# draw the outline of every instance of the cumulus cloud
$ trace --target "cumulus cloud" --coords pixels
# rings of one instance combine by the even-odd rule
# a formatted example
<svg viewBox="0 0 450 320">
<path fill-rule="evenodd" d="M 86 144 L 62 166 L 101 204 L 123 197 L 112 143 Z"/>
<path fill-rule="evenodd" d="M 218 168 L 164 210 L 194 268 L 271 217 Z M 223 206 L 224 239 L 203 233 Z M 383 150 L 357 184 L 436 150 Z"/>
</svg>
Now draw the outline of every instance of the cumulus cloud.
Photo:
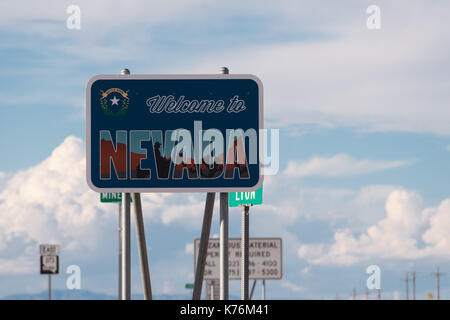
<svg viewBox="0 0 450 320">
<path fill-rule="evenodd" d="M 421 196 L 416 192 L 399 189 L 392 191 L 386 199 L 385 208 L 385 217 L 358 235 L 348 228 L 341 229 L 335 232 L 333 242 L 329 244 L 319 243 L 301 245 L 298 250 L 298 255 L 312 264 L 350 265 L 375 259 L 389 259 L 398 260 L 419 259 L 427 257 L 438 257 L 442 259 L 450 259 L 450 239 L 447 231 L 450 226 L 450 199 L 443 200 L 437 208 L 424 208 Z"/>
<path fill-rule="evenodd" d="M 82 257 L 92 256 L 98 247 L 104 245 L 104 240 L 117 226 L 117 216 L 110 213 L 111 204 L 102 204 L 99 200 L 99 194 L 89 189 L 85 179 L 85 144 L 80 138 L 69 136 L 59 146 L 55 148 L 49 157 L 37 165 L 10 175 L 1 175 L 0 187 L 0 273 L 28 273 L 35 272 L 39 243 L 60 243 L 62 253 Z M 144 194 L 142 197 L 145 219 L 166 225 L 179 223 L 182 227 L 193 228 L 199 225 L 203 211 L 201 199 L 194 195 Z M 15 267 L 19 261 L 21 268 Z"/>
<path fill-rule="evenodd" d="M 290 161 L 283 173 L 289 176 L 299 177 L 312 176 L 330 176 L 332 177 L 357 175 L 387 170 L 404 166 L 410 163 L 410 161 L 379 161 L 367 159 L 363 159 L 359 160 L 347 154 L 338 154 L 330 157 L 324 157 L 316 156 L 305 162 Z"/>
</svg>

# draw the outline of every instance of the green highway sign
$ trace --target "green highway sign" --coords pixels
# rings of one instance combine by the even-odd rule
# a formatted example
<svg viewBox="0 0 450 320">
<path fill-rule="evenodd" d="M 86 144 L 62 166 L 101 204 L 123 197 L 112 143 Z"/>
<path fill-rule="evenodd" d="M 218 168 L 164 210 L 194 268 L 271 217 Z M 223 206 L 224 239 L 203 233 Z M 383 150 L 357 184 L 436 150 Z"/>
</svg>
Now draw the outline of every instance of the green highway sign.
<svg viewBox="0 0 450 320">
<path fill-rule="evenodd" d="M 186 283 L 185 286 L 186 289 L 193 289 L 194 288 L 194 284 L 192 283 Z"/>
<path fill-rule="evenodd" d="M 122 200 L 122 193 L 116 192 L 114 193 L 100 193 L 100 200 L 102 203 L 121 202 Z M 131 196 L 130 198 L 130 202 L 132 202 Z"/>
<path fill-rule="evenodd" d="M 230 192 L 229 195 L 229 206 L 232 207 L 236 207 L 242 205 L 258 205 L 262 204 L 263 192 L 263 187 L 261 186 L 260 188 L 254 191 L 250 192 Z"/>
</svg>

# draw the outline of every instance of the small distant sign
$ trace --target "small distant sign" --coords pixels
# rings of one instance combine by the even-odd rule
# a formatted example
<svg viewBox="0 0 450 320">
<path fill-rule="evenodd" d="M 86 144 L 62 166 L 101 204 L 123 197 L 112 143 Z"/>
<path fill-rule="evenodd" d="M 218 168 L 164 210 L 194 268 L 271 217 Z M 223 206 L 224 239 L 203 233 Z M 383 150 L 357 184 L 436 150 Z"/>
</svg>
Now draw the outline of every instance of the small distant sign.
<svg viewBox="0 0 450 320">
<path fill-rule="evenodd" d="M 229 206 L 232 207 L 236 207 L 242 205 L 258 205 L 262 204 L 263 194 L 263 188 L 261 185 L 261 187 L 254 191 L 250 192 L 230 192 L 229 195 Z"/>
<path fill-rule="evenodd" d="M 249 247 L 249 279 L 282 279 L 282 238 L 250 238 Z M 219 261 L 220 257 L 220 249 L 219 238 L 209 239 L 207 253 L 204 276 L 205 280 L 220 279 Z M 241 246 L 241 238 L 229 238 L 228 249 L 229 247 L 229 280 L 240 280 Z M 196 267 L 197 257 L 200 241 L 200 239 L 195 239 L 194 244 L 194 271 Z"/>
<path fill-rule="evenodd" d="M 103 203 L 122 202 L 122 193 L 118 192 L 111 192 L 107 193 L 100 193 L 100 201 Z M 130 202 L 132 202 L 132 198 L 130 196 Z"/>
<path fill-rule="evenodd" d="M 40 245 L 40 254 L 41 256 L 50 255 L 59 255 L 60 247 L 59 245 L 55 244 L 42 244 L 44 245 Z"/>
<path fill-rule="evenodd" d="M 59 274 L 59 258 L 60 246 L 55 244 L 47 244 L 43 245 L 40 245 L 40 274 Z"/>
<path fill-rule="evenodd" d="M 192 283 L 186 283 L 185 286 L 186 289 L 193 289 L 194 288 L 194 284 Z"/>
<path fill-rule="evenodd" d="M 59 272 L 59 256 L 54 256 L 48 255 L 50 256 L 41 256 L 41 264 L 40 273 L 43 274 L 58 274 Z"/>
</svg>

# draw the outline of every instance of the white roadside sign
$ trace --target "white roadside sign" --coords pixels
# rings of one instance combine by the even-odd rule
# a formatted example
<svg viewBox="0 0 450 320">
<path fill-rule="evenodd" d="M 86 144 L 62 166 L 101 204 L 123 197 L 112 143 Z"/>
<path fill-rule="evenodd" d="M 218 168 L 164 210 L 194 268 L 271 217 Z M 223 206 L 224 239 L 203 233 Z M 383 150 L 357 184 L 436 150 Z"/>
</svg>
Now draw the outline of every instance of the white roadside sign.
<svg viewBox="0 0 450 320">
<path fill-rule="evenodd" d="M 40 254 L 41 256 L 52 255 L 59 255 L 60 247 L 59 245 L 53 244 L 42 244 L 44 245 L 40 245 Z"/>
<path fill-rule="evenodd" d="M 282 279 L 282 238 L 250 238 L 249 247 L 249 279 Z M 219 244 L 219 238 L 209 239 L 204 276 L 205 280 L 219 279 L 219 261 L 220 257 Z M 237 280 L 241 279 L 240 275 L 241 253 L 241 238 L 229 238 L 229 280 Z M 195 239 L 194 244 L 194 269 L 195 271 L 197 261 L 200 239 Z"/>
<path fill-rule="evenodd" d="M 59 274 L 59 260 L 60 246 L 55 244 L 44 244 L 40 246 L 40 274 Z"/>
</svg>

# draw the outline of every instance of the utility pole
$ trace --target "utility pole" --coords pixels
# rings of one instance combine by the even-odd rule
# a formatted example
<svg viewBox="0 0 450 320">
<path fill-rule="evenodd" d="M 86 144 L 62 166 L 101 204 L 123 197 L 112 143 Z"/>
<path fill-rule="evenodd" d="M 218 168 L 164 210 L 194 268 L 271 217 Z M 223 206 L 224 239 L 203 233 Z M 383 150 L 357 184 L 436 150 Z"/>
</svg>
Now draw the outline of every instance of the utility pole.
<svg viewBox="0 0 450 320">
<path fill-rule="evenodd" d="M 439 300 L 440 300 L 440 276 L 446 275 L 445 274 L 440 272 L 439 270 L 439 266 L 437 266 L 437 271 L 432 273 L 434 275 L 436 275 L 437 285 L 437 294 L 436 299 Z"/>
<path fill-rule="evenodd" d="M 406 272 L 406 277 L 404 281 L 405 281 L 406 285 L 406 300 L 409 300 L 409 272 Z"/>
<path fill-rule="evenodd" d="M 356 300 L 356 292 L 355 288 L 353 288 L 352 293 L 352 300 Z"/>
<path fill-rule="evenodd" d="M 415 288 L 416 272 L 412 272 L 412 277 L 413 293 L 413 300 L 416 300 Z"/>
</svg>

